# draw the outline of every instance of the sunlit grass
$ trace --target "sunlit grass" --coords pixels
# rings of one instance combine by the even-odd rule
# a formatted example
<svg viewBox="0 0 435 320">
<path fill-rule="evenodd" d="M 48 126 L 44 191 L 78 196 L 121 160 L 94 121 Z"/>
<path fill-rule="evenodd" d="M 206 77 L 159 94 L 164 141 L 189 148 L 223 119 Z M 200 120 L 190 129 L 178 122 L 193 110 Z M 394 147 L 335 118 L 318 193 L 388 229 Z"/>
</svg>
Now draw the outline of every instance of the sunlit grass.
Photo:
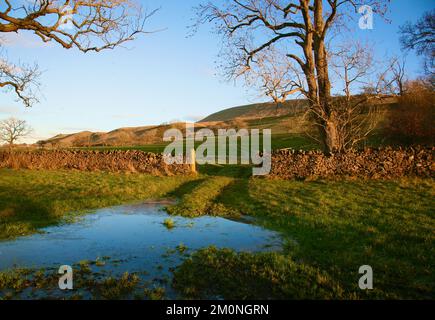
<svg viewBox="0 0 435 320">
<path fill-rule="evenodd" d="M 358 268 L 362 265 L 369 265 L 373 267 L 375 275 L 375 290 L 371 293 L 372 297 L 378 296 L 396 298 L 429 298 L 435 290 L 434 274 L 432 268 L 435 263 L 435 215 L 433 210 L 435 185 L 434 180 L 409 178 L 396 181 L 329 181 L 307 182 L 256 179 L 240 180 L 222 193 L 219 199 L 224 206 L 258 218 L 257 222 L 267 228 L 280 231 L 290 240 L 285 254 L 326 271 L 334 278 L 340 281 L 347 290 L 358 290 Z"/>
<path fill-rule="evenodd" d="M 295 262 L 291 259 L 281 254 L 273 253 L 261 253 L 257 254 L 243 253 L 238 254 L 231 249 L 219 249 L 212 247 L 197 251 L 174 271 L 174 285 L 184 298 L 197 299 L 205 298 L 244 299 L 347 299 L 355 296 L 351 294 L 346 294 L 339 284 L 322 271 L 304 264 Z"/>
</svg>

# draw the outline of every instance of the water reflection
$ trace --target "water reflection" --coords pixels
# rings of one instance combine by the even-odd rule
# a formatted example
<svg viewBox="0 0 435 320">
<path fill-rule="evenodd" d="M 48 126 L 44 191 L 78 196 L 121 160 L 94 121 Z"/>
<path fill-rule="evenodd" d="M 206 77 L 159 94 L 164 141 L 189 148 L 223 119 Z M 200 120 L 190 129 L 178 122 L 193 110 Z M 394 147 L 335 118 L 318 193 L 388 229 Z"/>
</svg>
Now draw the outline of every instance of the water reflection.
<svg viewBox="0 0 435 320">
<path fill-rule="evenodd" d="M 108 258 L 114 263 L 108 263 L 103 267 L 115 273 L 132 272 L 145 272 L 150 277 L 161 277 L 166 276 L 171 268 L 179 264 L 186 253 L 211 245 L 232 248 L 238 251 L 250 251 L 248 252 L 275 250 L 281 248 L 281 241 L 277 233 L 241 221 L 237 221 L 216 217 L 203 217 L 191 219 L 180 217 L 171 217 L 175 224 L 174 228 L 168 229 L 163 222 L 169 217 L 162 209 L 168 203 L 164 202 L 154 202 L 138 205 L 122 206 L 102 209 L 91 215 L 86 216 L 76 223 L 57 226 L 43 229 L 43 233 L 19 238 L 15 240 L 0 242 L 0 271 L 16 267 L 53 267 L 63 265 L 72 265 L 78 261 Z"/>
</svg>

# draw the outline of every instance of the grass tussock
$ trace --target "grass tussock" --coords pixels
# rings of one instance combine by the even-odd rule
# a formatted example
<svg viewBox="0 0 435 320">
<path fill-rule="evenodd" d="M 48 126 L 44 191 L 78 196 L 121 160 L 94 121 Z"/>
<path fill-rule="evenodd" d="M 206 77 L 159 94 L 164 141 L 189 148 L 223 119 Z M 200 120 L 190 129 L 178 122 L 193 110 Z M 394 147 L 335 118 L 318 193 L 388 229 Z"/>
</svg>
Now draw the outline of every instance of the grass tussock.
<svg viewBox="0 0 435 320">
<path fill-rule="evenodd" d="M 167 218 L 169 219 L 166 219 L 163 221 L 163 225 L 168 229 L 173 229 L 175 227 L 175 223 L 173 219 Z"/>
<path fill-rule="evenodd" d="M 103 299 L 108 300 L 118 300 L 127 297 L 135 291 L 140 280 L 138 275 L 126 272 L 122 276 L 118 278 L 112 277 L 107 278 L 100 282 L 97 282 L 95 288 L 97 296 Z"/>
</svg>

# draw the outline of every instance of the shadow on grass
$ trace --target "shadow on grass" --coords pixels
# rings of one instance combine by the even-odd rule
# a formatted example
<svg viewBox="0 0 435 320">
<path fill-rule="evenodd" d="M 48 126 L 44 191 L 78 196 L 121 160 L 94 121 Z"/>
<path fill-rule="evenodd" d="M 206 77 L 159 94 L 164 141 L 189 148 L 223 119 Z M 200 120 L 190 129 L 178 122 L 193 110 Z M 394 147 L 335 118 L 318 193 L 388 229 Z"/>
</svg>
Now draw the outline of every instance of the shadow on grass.
<svg viewBox="0 0 435 320">
<path fill-rule="evenodd" d="M 38 229 L 59 223 L 60 222 L 60 218 L 53 214 L 50 204 L 40 202 L 25 196 L 18 190 L 8 190 L 8 196 L 3 195 L 0 200 L 0 239 L 8 239 L 19 235 L 23 235 L 31 233 Z"/>
<path fill-rule="evenodd" d="M 247 215 L 249 210 L 246 205 L 251 204 L 258 208 L 256 201 L 249 196 L 249 179 L 236 179 L 217 196 L 215 200 L 216 203 L 222 203 L 226 207 L 237 210 L 242 214 Z"/>
<path fill-rule="evenodd" d="M 190 194 L 194 190 L 203 182 L 207 179 L 203 178 L 202 179 L 198 179 L 190 181 L 184 183 L 174 190 L 171 191 L 165 196 L 170 198 L 174 197 L 179 198 L 186 194 Z"/>
<path fill-rule="evenodd" d="M 248 165 L 229 165 L 209 164 L 204 165 L 199 165 L 198 168 L 199 173 L 210 176 L 228 177 L 235 178 L 247 178 L 252 175 L 252 166 Z"/>
</svg>

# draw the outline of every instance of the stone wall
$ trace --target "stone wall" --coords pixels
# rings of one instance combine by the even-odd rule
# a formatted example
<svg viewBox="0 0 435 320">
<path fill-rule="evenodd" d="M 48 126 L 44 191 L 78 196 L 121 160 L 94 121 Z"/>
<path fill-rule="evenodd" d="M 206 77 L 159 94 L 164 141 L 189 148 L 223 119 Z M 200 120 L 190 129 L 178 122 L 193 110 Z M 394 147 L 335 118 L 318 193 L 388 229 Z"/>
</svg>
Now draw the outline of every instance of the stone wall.
<svg viewBox="0 0 435 320">
<path fill-rule="evenodd" d="M 312 151 L 308 152 L 289 150 L 281 150 L 272 154 L 272 169 L 269 177 L 273 178 L 294 179 L 308 179 L 325 178 L 348 177 L 355 177 L 367 179 L 390 179 L 408 176 L 428 177 L 435 178 L 435 166 L 433 161 L 435 148 L 429 148 L 417 147 L 419 148 L 397 149 L 388 148 L 376 149 L 367 149 L 360 151 L 352 151 L 342 154 L 336 154 L 328 156 L 319 151 Z"/>
<path fill-rule="evenodd" d="M 167 165 L 163 159 L 163 155 L 136 151 L 78 151 L 58 150 L 56 151 L 40 151 L 18 152 L 0 152 L 0 168 L 48 170 L 73 169 L 87 171 L 129 172 L 134 172 L 147 173 L 155 175 L 169 175 L 190 174 L 190 167 L 187 165 Z"/>
<path fill-rule="evenodd" d="M 355 151 L 327 156 L 319 151 L 306 151 L 280 150 L 272 154 L 272 167 L 269 178 L 296 179 L 304 179 L 352 177 L 367 179 L 391 179 L 409 176 L 427 177 L 435 178 L 435 165 L 433 161 L 435 152 L 435 148 L 420 148 L 396 149 L 389 148 L 377 149 L 367 149 L 360 151 Z M 129 172 L 149 173 L 155 175 L 171 175 L 190 174 L 190 165 L 167 165 L 163 159 L 163 155 L 136 151 L 71 151 L 67 150 L 47 151 L 41 150 L 39 151 L 17 152 L 0 152 L 0 168 L 47 170 L 74 169 L 88 171 Z"/>
</svg>

